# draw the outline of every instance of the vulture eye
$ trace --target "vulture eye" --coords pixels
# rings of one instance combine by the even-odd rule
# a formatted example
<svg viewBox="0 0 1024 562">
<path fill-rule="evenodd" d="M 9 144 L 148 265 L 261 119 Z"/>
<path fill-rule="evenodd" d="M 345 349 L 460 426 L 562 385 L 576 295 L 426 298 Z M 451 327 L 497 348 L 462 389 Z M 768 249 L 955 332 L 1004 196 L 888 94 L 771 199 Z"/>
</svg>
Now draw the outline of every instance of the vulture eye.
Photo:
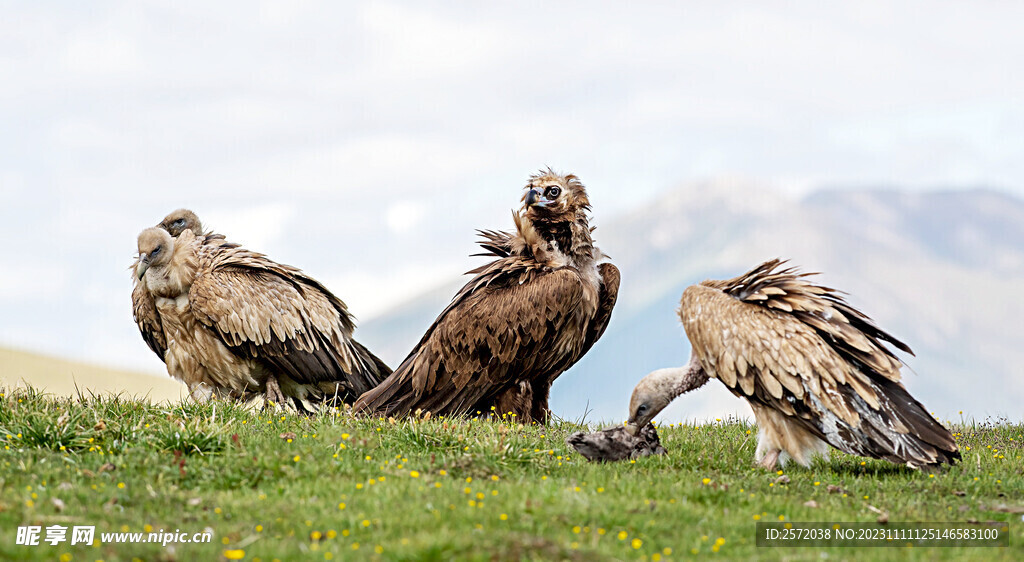
<svg viewBox="0 0 1024 562">
<path fill-rule="evenodd" d="M 641 404 L 637 409 L 637 413 L 638 415 L 642 415 L 644 413 L 648 410 L 648 406 L 645 404 Z"/>
<path fill-rule="evenodd" d="M 173 224 L 179 227 L 184 226 L 186 220 L 182 218 L 178 218 L 180 219 L 175 220 Z"/>
<path fill-rule="evenodd" d="M 154 256 L 158 254 L 161 250 L 161 246 L 158 246 L 152 250 L 149 254 L 150 256 Z"/>
<path fill-rule="evenodd" d="M 545 194 L 549 199 L 557 198 L 561 191 L 560 187 L 553 186 L 546 189 Z"/>
</svg>

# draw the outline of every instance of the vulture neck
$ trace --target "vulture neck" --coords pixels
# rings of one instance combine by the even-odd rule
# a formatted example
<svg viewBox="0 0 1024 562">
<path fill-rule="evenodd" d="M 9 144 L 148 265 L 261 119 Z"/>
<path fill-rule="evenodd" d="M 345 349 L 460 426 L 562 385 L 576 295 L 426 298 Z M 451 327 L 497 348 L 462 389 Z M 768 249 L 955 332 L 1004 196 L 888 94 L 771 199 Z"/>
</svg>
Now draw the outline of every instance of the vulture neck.
<svg viewBox="0 0 1024 562">
<path fill-rule="evenodd" d="M 556 217 L 530 216 L 526 214 L 519 215 L 516 226 L 528 249 L 537 261 L 551 267 L 573 266 L 582 271 L 591 269 L 599 252 L 594 246 L 586 214 L 579 210 L 572 219 L 567 220 L 562 216 Z"/>
<path fill-rule="evenodd" d="M 665 396 L 669 402 L 682 394 L 696 389 L 702 386 L 710 379 L 694 355 L 686 365 L 681 367 L 661 369 L 653 372 L 646 377 L 644 382 L 655 388 L 657 393 Z"/>
</svg>

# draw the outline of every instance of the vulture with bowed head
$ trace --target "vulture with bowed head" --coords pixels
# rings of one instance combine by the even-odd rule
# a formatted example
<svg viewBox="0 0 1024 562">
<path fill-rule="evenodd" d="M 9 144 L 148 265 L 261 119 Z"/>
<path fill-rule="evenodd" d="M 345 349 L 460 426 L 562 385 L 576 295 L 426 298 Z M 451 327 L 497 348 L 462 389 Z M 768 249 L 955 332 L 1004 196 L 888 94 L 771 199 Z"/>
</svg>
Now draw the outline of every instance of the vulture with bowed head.
<svg viewBox="0 0 1024 562">
<path fill-rule="evenodd" d="M 911 354 L 910 347 L 876 326 L 871 319 L 848 304 L 838 291 L 811 282 L 793 268 L 780 269 L 782 262 L 773 259 L 734 279 L 703 282 L 685 289 L 678 312 L 693 350 L 686 367 L 654 371 L 638 383 L 632 395 L 627 428 L 634 432 L 648 423 L 678 395 L 702 386 L 711 376 L 722 382 L 731 392 L 749 402 L 760 430 L 755 459 L 767 469 L 791 458 L 806 467 L 814 454 L 826 452 L 829 445 L 845 453 L 886 460 L 913 468 L 944 463 L 952 464 L 961 458 L 952 434 L 909 394 L 900 381 L 901 360 L 885 344 Z"/>
</svg>

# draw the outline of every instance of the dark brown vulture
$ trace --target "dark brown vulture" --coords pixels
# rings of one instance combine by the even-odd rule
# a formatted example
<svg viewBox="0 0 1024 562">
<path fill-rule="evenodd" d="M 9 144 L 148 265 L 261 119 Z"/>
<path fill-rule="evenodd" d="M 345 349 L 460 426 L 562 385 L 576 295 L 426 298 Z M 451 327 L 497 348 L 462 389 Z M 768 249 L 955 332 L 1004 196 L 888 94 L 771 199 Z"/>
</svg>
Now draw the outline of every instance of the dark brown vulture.
<svg viewBox="0 0 1024 562">
<path fill-rule="evenodd" d="M 548 169 L 530 178 L 524 192 L 522 209 L 513 215 L 516 230 L 512 233 L 482 231 L 484 255 L 498 258 L 468 273 L 475 275 L 458 293 L 395 372 L 379 386 L 360 397 L 353 409 L 397 417 L 420 411 L 436 415 L 487 414 L 513 414 L 521 423 L 544 422 L 549 416 L 548 399 L 552 381 L 582 357 L 604 332 L 615 304 L 619 283 L 619 270 L 610 263 L 597 264 L 605 256 L 594 246 L 588 221 L 589 201 L 583 185 L 574 175 L 559 175 Z"/>
<path fill-rule="evenodd" d="M 204 398 L 212 394 L 225 398 L 248 399 L 261 394 L 269 400 L 307 411 L 325 401 L 351 401 L 380 382 L 391 372 L 386 365 L 351 337 L 355 324 L 344 303 L 319 283 L 293 267 L 276 263 L 263 255 L 226 241 L 221 235 L 195 233 L 202 230 L 197 218 L 192 226 L 171 225 L 170 232 L 180 231 L 176 238 L 162 228 L 148 228 L 138 236 L 139 254 L 135 274 L 142 288 L 133 293 L 134 315 L 145 340 L 166 364 L 169 374 L 187 384 L 193 397 Z"/>
<path fill-rule="evenodd" d="M 631 401 L 628 428 L 643 427 L 676 396 L 705 384 L 709 376 L 719 379 L 732 393 L 749 401 L 760 430 L 755 460 L 768 469 L 790 458 L 806 466 L 814 454 L 827 451 L 827 444 L 847 453 L 886 460 L 911 467 L 954 462 L 961 458 L 953 437 L 899 382 L 902 363 L 884 343 L 911 354 L 909 347 L 875 325 L 871 319 L 848 304 L 838 291 L 812 283 L 794 268 L 780 269 L 781 262 L 773 259 L 738 277 L 723 281 L 706 281 L 685 289 L 678 312 L 693 349 L 688 366 L 652 372 L 635 387 Z"/>
</svg>

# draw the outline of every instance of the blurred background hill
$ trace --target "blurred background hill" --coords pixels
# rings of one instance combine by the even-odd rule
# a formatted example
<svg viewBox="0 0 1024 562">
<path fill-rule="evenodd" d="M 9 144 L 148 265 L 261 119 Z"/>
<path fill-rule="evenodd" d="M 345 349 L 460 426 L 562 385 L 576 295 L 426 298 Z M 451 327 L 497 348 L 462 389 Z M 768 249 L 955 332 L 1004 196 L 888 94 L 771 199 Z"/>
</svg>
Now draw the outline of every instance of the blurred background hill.
<svg viewBox="0 0 1024 562">
<path fill-rule="evenodd" d="M 154 402 L 168 401 L 173 402 L 187 396 L 188 392 L 184 385 L 168 377 L 122 370 L 94 364 L 67 360 L 42 354 L 0 347 L 0 388 L 7 390 L 29 386 L 47 393 L 59 396 L 88 396 L 92 393 L 101 394 L 120 394 Z"/>
</svg>

